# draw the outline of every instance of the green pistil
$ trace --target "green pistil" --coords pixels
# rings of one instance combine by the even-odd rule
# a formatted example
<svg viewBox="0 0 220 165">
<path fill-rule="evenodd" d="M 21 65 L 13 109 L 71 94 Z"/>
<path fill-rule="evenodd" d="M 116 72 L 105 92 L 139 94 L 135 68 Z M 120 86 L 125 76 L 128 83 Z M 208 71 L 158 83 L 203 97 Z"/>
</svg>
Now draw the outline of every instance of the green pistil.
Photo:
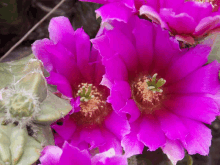
<svg viewBox="0 0 220 165">
<path fill-rule="evenodd" d="M 80 96 L 80 101 L 85 101 L 86 102 L 95 96 L 91 95 L 90 96 L 92 88 L 92 84 L 89 84 L 88 90 L 87 93 L 85 87 L 86 89 L 85 85 L 82 89 L 82 92 L 78 91 L 78 95 Z"/>
<path fill-rule="evenodd" d="M 150 80 L 146 80 L 147 86 L 148 84 L 148 89 L 154 92 L 154 93 L 157 92 L 163 92 L 163 90 L 159 88 L 162 87 L 166 82 L 166 80 L 162 78 L 161 78 L 157 81 L 156 82 L 157 73 L 155 73 L 152 78 L 150 82 Z"/>
</svg>

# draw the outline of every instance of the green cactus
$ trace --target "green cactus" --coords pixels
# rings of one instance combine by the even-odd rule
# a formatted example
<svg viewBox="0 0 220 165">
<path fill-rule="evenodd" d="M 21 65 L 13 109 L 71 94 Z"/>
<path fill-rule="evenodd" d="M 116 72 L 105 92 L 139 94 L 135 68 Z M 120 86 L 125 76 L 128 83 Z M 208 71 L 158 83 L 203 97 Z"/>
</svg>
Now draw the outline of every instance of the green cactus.
<svg viewBox="0 0 220 165">
<path fill-rule="evenodd" d="M 54 144 L 53 137 L 50 127 L 50 124 L 63 117 L 72 109 L 71 105 L 65 100 L 58 97 L 48 90 L 47 84 L 44 76 L 47 72 L 43 72 L 43 67 L 42 62 L 30 56 L 20 60 L 6 63 L 0 63 L 0 76 L 5 78 L 0 81 L 0 131 L 0 165 L 30 165 L 36 161 L 40 157 L 40 152 L 43 146 Z M 28 135 L 28 131 L 33 133 Z"/>
</svg>

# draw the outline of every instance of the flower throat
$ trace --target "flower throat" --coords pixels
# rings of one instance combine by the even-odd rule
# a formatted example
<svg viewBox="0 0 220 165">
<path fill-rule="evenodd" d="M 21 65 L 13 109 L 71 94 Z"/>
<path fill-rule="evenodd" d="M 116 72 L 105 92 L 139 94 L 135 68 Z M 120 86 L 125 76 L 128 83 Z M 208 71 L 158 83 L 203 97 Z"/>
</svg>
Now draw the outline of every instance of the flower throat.
<svg viewBox="0 0 220 165">
<path fill-rule="evenodd" d="M 91 84 L 85 83 L 80 83 L 82 84 L 78 85 L 78 90 L 76 96 L 76 97 L 80 96 L 80 111 L 72 114 L 71 117 L 72 118 L 73 118 L 78 125 L 80 125 L 90 127 L 94 126 L 101 125 L 105 119 L 109 114 L 112 110 L 111 106 L 110 104 L 106 102 L 107 97 L 106 96 L 106 92 L 107 88 L 103 86 L 96 87 Z"/>
<path fill-rule="evenodd" d="M 166 82 L 163 78 L 157 79 L 157 74 L 154 74 L 150 79 L 149 77 L 142 75 L 140 76 L 136 79 L 135 79 L 131 85 L 132 95 L 133 100 L 135 101 L 142 114 L 150 114 L 154 112 L 157 108 L 160 108 L 161 104 L 161 102 L 164 98 L 162 87 L 165 83 Z"/>
</svg>

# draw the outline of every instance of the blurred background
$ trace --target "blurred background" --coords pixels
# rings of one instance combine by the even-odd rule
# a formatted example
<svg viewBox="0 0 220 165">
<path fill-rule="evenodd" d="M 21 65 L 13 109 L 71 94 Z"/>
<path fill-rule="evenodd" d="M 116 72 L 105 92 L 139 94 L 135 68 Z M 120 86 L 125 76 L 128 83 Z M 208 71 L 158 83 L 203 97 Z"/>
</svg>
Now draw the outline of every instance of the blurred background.
<svg viewBox="0 0 220 165">
<path fill-rule="evenodd" d="M 21 38 L 42 18 L 56 6 L 61 0 L 0 0 L 0 56 L 2 56 Z M 92 39 L 96 34 L 99 28 L 100 19 L 96 20 L 95 12 L 94 11 L 102 5 L 82 2 L 78 2 L 77 0 L 66 0 L 60 7 L 37 28 L 14 50 L 10 54 L 4 61 L 8 61 L 15 60 L 28 55 L 31 54 L 31 44 L 36 40 L 45 38 L 49 38 L 48 29 L 49 22 L 52 17 L 60 16 L 64 16 L 68 17 L 74 29 L 82 27 L 85 31 Z M 207 126 L 212 129 L 212 133 L 213 137 L 212 141 L 212 145 L 210 149 L 210 153 L 208 156 L 194 155 L 192 156 L 193 160 L 193 165 L 220 165 L 220 118 L 215 120 L 211 126 Z M 162 152 L 159 148 L 156 152 L 149 152 L 145 147 L 143 154 L 132 157 L 129 161 L 129 165 L 169 165 L 170 163 L 166 156 Z M 218 57 L 216 55 L 220 48 L 218 44 L 212 52 L 211 60 L 212 60 Z M 187 165 L 187 159 L 186 159 L 178 163 L 178 165 Z M 218 41 L 220 44 L 220 39 Z"/>
</svg>

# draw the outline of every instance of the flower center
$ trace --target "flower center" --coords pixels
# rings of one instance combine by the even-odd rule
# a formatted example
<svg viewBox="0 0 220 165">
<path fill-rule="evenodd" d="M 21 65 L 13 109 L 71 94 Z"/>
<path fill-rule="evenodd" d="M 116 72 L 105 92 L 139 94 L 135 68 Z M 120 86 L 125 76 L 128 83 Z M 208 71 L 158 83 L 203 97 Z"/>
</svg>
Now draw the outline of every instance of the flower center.
<svg viewBox="0 0 220 165">
<path fill-rule="evenodd" d="M 161 102 L 164 98 L 162 87 L 165 83 L 166 82 L 165 80 L 161 78 L 157 80 L 157 74 L 154 74 L 152 77 L 148 77 L 143 75 L 139 76 L 131 85 L 132 93 L 132 97 L 143 114 L 150 114 L 154 112 L 154 110 L 155 110 L 161 106 Z"/>
<path fill-rule="evenodd" d="M 71 116 L 75 121 L 78 125 L 89 126 L 89 127 L 94 126 L 101 125 L 105 119 L 109 114 L 112 110 L 111 106 L 110 104 L 106 102 L 107 97 L 106 93 L 108 92 L 106 87 L 102 86 L 97 87 L 92 85 L 93 84 L 81 83 L 78 87 L 78 91 L 76 95 L 76 97 L 80 96 L 80 111 L 72 114 Z"/>
</svg>

